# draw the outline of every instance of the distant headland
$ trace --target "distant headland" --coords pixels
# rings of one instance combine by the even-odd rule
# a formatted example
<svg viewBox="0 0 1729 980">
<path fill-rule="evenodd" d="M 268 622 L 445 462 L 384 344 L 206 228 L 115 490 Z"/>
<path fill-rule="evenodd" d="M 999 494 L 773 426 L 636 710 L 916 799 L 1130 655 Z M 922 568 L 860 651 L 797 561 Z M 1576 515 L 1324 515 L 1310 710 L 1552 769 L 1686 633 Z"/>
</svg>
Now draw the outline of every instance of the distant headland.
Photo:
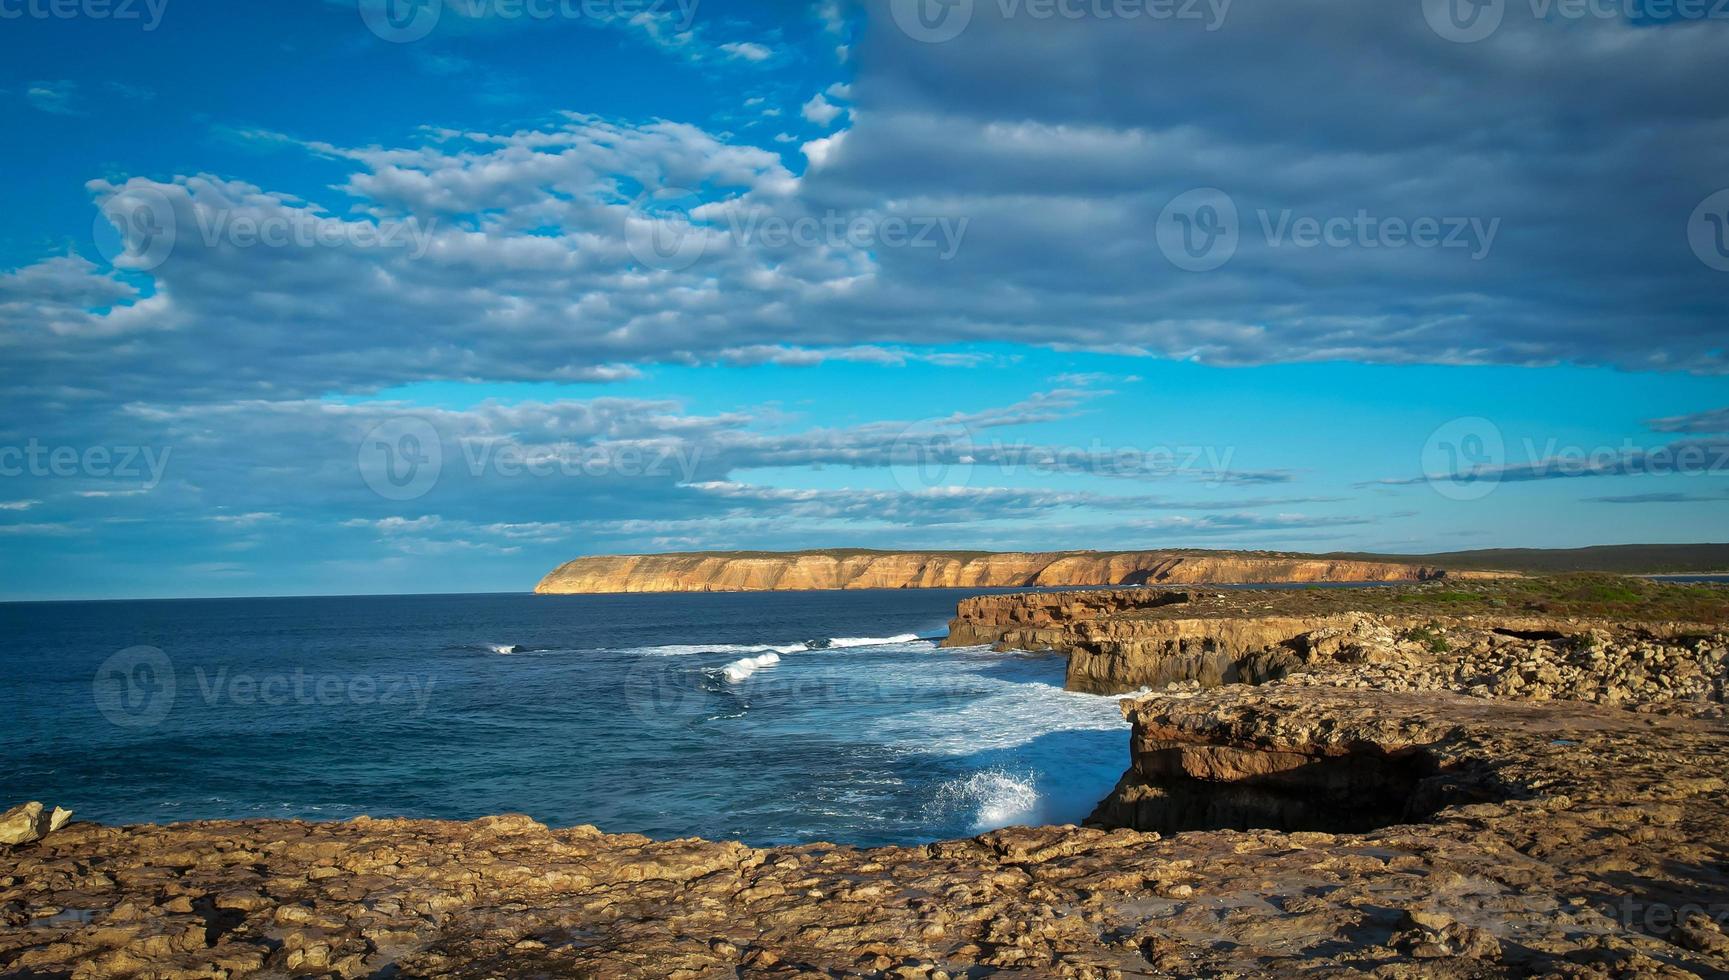
<svg viewBox="0 0 1729 980">
<path fill-rule="evenodd" d="M 544 594 L 652 592 L 765 591 L 981 587 L 1052 587 L 1208 583 L 1388 582 L 1419 581 L 1451 575 L 1475 575 L 1421 563 L 1349 560 L 1269 553 L 1176 551 L 997 553 L 984 552 L 823 550 L 779 553 L 765 552 L 705 553 L 583 557 L 567 562 L 544 577 L 534 591 Z"/>
<path fill-rule="evenodd" d="M 1423 555 L 1331 554 L 1185 549 L 1038 552 L 827 550 L 704 552 L 580 557 L 561 565 L 543 577 L 534 590 L 541 594 L 784 591 L 862 589 L 1075 587 L 1159 584 L 1250 584 L 1423 581 L 1438 578 L 1487 578 L 1511 573 L 1586 570 L 1630 573 L 1703 572 L 1729 568 L 1729 545 L 1625 545 L 1570 549 L 1503 549 Z"/>
</svg>

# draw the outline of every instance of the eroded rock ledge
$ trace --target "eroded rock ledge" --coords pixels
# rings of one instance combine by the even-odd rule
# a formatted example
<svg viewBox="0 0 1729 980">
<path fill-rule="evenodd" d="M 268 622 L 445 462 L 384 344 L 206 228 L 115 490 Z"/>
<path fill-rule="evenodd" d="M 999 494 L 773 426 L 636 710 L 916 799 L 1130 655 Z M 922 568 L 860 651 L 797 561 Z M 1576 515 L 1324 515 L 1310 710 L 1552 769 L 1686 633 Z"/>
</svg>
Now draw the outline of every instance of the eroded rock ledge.
<svg viewBox="0 0 1729 980">
<path fill-rule="evenodd" d="M 1649 586 L 1669 602 L 1640 602 L 1636 618 L 1612 615 L 1602 604 L 1568 599 L 1567 590 L 1601 588 L 1598 579 L 1444 583 L 1418 588 L 1221 592 L 1138 589 L 981 596 L 961 602 L 944 646 L 990 645 L 999 650 L 1054 651 L 1068 655 L 1066 685 L 1072 690 L 1112 695 L 1191 681 L 1204 688 L 1319 673 L 1375 678 L 1374 687 L 1451 690 L 1497 696 L 1554 697 L 1613 704 L 1683 701 L 1725 702 L 1722 653 L 1729 609 L 1691 598 L 1687 590 Z M 1339 675 L 1326 683 L 1350 683 Z"/>
<path fill-rule="evenodd" d="M 1277 795 L 1305 785 L 1297 832 L 1212 830 L 1172 834 L 1064 827 L 1016 829 L 921 847 L 859 850 L 822 845 L 769 849 L 691 840 L 660 842 L 583 827 L 554 831 L 518 815 L 474 821 L 227 822 L 112 828 L 74 822 L 54 836 L 0 855 L 0 971 L 9 975 L 192 976 L 303 973 L 346 976 L 967 976 L 1000 969 L 1031 977 L 1382 972 L 1391 976 L 1719 976 L 1729 969 L 1729 942 L 1719 925 L 1729 904 L 1729 800 L 1722 771 L 1729 735 L 1720 723 L 1575 704 L 1517 704 L 1449 695 L 1303 688 L 1282 684 L 1150 697 L 1137 704 L 1133 779 L 1174 775 Z M 1362 787 L 1313 760 L 1418 759 L 1397 824 L 1343 831 L 1336 810 L 1315 809 L 1308 788 L 1342 809 Z M 1168 827 L 1231 822 L 1247 809 L 1232 801 L 1189 813 L 1120 791 L 1106 813 Z"/>
<path fill-rule="evenodd" d="M 1421 581 L 1443 577 L 1467 578 L 1505 574 L 1445 570 L 1423 564 L 1333 560 L 1261 553 L 1157 551 L 1018 553 L 826 551 L 774 553 L 704 553 L 582 557 L 566 563 L 546 575 L 534 589 L 541 594 L 1000 587 L 1099 586 L 1156 583 L 1244 583 Z"/>
</svg>

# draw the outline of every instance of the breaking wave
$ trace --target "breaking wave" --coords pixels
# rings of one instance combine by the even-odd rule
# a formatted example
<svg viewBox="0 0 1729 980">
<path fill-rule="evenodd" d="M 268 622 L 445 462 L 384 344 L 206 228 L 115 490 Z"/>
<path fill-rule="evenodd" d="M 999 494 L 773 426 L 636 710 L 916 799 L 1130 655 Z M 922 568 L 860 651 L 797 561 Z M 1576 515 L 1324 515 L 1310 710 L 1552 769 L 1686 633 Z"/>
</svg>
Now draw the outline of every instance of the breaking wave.
<svg viewBox="0 0 1729 980">
<path fill-rule="evenodd" d="M 977 833 L 1035 821 L 1038 813 L 1040 798 L 1032 773 L 1012 773 L 1002 768 L 994 768 L 944 782 L 938 785 L 929 808 L 938 816 L 970 815 L 973 833 Z"/>
<path fill-rule="evenodd" d="M 644 655 L 671 656 L 722 653 L 773 653 L 782 655 L 812 651 L 889 645 L 929 640 L 916 634 L 908 633 L 887 637 L 843 637 L 823 638 L 793 643 L 719 644 L 673 644 L 630 648 L 628 652 Z"/>
<path fill-rule="evenodd" d="M 769 652 L 758 656 L 742 658 L 726 665 L 721 669 L 721 673 L 729 683 L 739 683 L 747 679 L 760 669 L 777 665 L 780 661 L 780 654 Z"/>
</svg>

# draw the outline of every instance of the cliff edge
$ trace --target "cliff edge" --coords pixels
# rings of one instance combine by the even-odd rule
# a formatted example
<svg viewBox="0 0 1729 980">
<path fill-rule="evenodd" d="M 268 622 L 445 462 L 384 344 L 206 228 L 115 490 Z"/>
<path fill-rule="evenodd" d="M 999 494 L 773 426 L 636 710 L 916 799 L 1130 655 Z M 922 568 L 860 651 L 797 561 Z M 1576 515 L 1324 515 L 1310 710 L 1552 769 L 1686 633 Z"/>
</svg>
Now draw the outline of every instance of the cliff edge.
<svg viewBox="0 0 1729 980">
<path fill-rule="evenodd" d="M 943 588 L 1011 588 L 1213 583 L 1228 584 L 1425 581 L 1430 579 L 1483 577 L 1502 573 L 1445 570 L 1434 565 L 1330 559 L 1261 552 L 1198 552 L 1163 550 L 1112 552 L 1058 552 L 1036 553 L 838 551 L 701 553 L 583 557 L 567 562 L 545 576 L 534 589 L 540 594 Z"/>
<path fill-rule="evenodd" d="M 1314 670 L 1335 671 L 1345 665 L 1394 665 L 1409 678 L 1423 674 L 1416 664 L 1449 668 L 1441 689 L 1464 690 L 1486 685 L 1519 687 L 1529 674 L 1543 674 L 1541 688 L 1564 674 L 1595 690 L 1597 681 L 1614 680 L 1622 686 L 1659 682 L 1669 695 L 1705 695 L 1682 682 L 1694 641 L 1729 629 L 1729 590 L 1707 585 L 1674 585 L 1608 576 L 1580 575 L 1365 588 L 1272 590 L 1140 589 L 981 595 L 960 601 L 943 646 L 989 645 L 998 650 L 1055 651 L 1068 655 L 1066 688 L 1090 693 L 1117 694 L 1192 682 L 1202 687 L 1264 682 Z M 1621 691 L 1609 703 L 1632 700 L 1637 692 Z M 1580 690 L 1565 695 L 1576 700 L 1600 700 Z M 1714 677 L 1717 668 L 1701 663 L 1695 672 Z M 1557 675 L 1538 669 L 1553 660 Z M 1729 701 L 1720 690 L 1707 700 Z"/>
</svg>

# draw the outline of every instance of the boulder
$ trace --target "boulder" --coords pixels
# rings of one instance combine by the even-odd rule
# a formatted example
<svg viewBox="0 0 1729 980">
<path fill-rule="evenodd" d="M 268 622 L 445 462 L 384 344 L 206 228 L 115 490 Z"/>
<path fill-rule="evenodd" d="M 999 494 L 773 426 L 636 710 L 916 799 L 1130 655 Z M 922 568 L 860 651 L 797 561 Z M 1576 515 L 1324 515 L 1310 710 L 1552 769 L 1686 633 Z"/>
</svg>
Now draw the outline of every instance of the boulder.
<svg viewBox="0 0 1729 980">
<path fill-rule="evenodd" d="M 30 801 L 12 808 L 0 816 L 0 845 L 14 846 L 36 841 L 62 828 L 72 815 L 71 811 L 56 806 L 49 812 L 39 801 Z"/>
</svg>

